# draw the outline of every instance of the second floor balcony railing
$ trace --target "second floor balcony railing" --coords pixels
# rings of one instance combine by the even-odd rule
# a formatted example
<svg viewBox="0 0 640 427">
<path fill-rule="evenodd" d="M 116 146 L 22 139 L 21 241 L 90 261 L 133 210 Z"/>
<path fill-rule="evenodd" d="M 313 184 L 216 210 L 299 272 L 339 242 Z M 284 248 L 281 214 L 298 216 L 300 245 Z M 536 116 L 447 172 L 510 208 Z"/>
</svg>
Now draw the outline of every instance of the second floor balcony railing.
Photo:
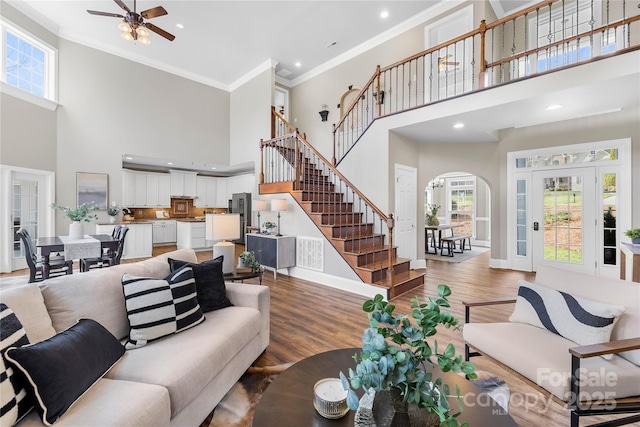
<svg viewBox="0 0 640 427">
<path fill-rule="evenodd" d="M 333 164 L 338 164 L 377 118 L 417 108 L 493 86 L 500 85 L 555 71 L 640 48 L 640 11 L 636 1 L 626 0 L 547 0 L 489 24 L 483 21 L 478 28 L 449 41 L 430 48 L 401 61 L 383 68 L 378 66 L 374 74 L 348 107 L 334 128 L 334 145 Z"/>
</svg>

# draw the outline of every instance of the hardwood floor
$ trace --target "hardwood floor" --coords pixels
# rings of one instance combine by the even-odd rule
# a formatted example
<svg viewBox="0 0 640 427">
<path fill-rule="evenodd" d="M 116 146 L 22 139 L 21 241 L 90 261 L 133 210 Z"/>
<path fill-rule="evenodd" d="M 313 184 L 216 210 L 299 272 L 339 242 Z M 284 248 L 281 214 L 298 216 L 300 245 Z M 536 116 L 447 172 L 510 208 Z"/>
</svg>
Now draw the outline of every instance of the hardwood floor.
<svg viewBox="0 0 640 427">
<path fill-rule="evenodd" d="M 255 362 L 255 366 L 268 366 L 297 361 L 317 353 L 340 348 L 361 346 L 361 334 L 368 324 L 367 316 L 361 309 L 365 297 L 279 274 L 276 281 L 268 271 L 263 277 L 262 284 L 271 289 L 271 339 L 269 347 Z M 533 274 L 507 270 L 492 269 L 488 267 L 490 252 L 486 252 L 462 263 L 453 263 L 427 260 L 427 270 L 424 285 L 405 295 L 394 300 L 398 313 L 408 313 L 411 298 L 417 295 L 423 298 L 434 294 L 438 284 L 443 283 L 449 285 L 452 291 L 450 312 L 463 322 L 464 316 L 462 300 L 516 295 L 519 279 L 533 280 Z M 478 370 L 488 371 L 507 382 L 511 392 L 509 412 L 521 427 L 545 426 L 569 426 L 569 412 L 543 396 L 509 373 L 482 357 L 477 357 L 472 360 Z M 473 321 L 487 321 L 506 320 L 513 307 L 505 306 L 498 311 L 494 309 L 474 312 Z M 462 353 L 464 349 L 461 331 L 443 329 L 438 332 L 437 339 L 441 344 L 450 342 L 454 344 L 458 352 Z M 200 262 L 212 258 L 211 250 L 196 253 Z M 154 255 L 173 250 L 176 246 L 154 247 Z M 586 419 L 591 423 L 612 419 L 611 416 Z M 25 270 L 0 276 L 27 274 Z M 245 248 L 240 245 L 236 245 L 236 256 Z M 244 282 L 258 284 L 257 279 L 251 279 Z M 327 372 L 327 375 L 338 375 L 338 372 Z M 123 262 L 133 262 L 138 260 L 123 260 Z"/>
</svg>

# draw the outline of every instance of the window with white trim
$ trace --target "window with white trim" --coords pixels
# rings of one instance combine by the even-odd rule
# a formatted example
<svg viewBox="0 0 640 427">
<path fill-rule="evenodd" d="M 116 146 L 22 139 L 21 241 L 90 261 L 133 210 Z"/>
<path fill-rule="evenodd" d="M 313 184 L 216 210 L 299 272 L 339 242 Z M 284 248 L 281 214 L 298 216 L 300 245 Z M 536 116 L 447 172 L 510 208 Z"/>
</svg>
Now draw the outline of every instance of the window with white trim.
<svg viewBox="0 0 640 427">
<path fill-rule="evenodd" d="M 2 67 L 0 77 L 4 83 L 36 96 L 55 102 L 57 97 L 56 82 L 56 74 L 57 50 L 47 44 L 7 21 L 2 19 L 0 25 L 2 32 L 2 55 L 0 61 Z"/>
</svg>

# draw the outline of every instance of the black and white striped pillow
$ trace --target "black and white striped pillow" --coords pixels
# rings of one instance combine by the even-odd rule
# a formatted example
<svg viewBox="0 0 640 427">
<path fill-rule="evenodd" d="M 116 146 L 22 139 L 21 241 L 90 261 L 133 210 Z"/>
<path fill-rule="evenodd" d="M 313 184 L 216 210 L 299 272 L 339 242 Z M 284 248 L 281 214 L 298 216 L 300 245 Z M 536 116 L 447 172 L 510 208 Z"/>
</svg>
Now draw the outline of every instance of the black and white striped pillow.
<svg viewBox="0 0 640 427">
<path fill-rule="evenodd" d="M 7 363 L 5 356 L 6 351 L 11 347 L 19 347 L 29 344 L 29 340 L 21 323 L 17 317 L 10 308 L 3 303 L 0 303 L 0 409 L 0 426 L 11 426 L 15 424 L 31 410 L 33 406 L 33 402 L 25 387 L 25 380 L 19 371 L 16 371 L 14 367 Z"/>
<path fill-rule="evenodd" d="M 192 268 L 188 267 L 172 273 L 164 279 L 157 279 L 133 276 L 128 274 L 124 274 L 122 281 L 127 313 L 130 325 L 130 335 L 125 347 L 129 349 L 139 348 L 152 341 L 168 335 L 177 333 L 201 323 L 205 318 L 198 303 L 195 283 Z"/>
<path fill-rule="evenodd" d="M 518 295 L 514 310 L 509 320 L 512 322 L 525 323 L 548 330 L 575 342 L 580 345 L 587 345 L 608 342 L 612 331 L 618 318 L 624 311 L 624 307 L 620 306 L 607 304 L 572 295 L 532 283 L 520 280 L 519 285 Z M 611 359 L 611 355 L 607 356 L 603 358 Z"/>
</svg>

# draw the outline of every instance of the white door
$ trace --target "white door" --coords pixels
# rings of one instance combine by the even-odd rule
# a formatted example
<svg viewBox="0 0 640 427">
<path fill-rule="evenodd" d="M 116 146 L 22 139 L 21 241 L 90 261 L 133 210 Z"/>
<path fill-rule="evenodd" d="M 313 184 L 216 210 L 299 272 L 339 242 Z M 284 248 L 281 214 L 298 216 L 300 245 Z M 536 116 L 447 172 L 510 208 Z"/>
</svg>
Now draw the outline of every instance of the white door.
<svg viewBox="0 0 640 427">
<path fill-rule="evenodd" d="M 564 267 L 593 274 L 596 273 L 596 198 L 595 167 L 582 167 L 534 172 L 532 176 L 533 185 L 532 190 L 532 243 L 533 269 L 537 271 L 537 265 L 542 262 L 547 263 L 560 264 Z"/>
<path fill-rule="evenodd" d="M 12 173 L 12 198 L 11 225 L 13 241 L 12 270 L 23 269 L 28 267 L 25 259 L 25 250 L 24 245 L 18 236 L 17 231 L 22 228 L 28 231 L 35 245 L 35 241 L 41 233 L 39 224 L 41 216 L 41 210 L 45 208 L 41 199 L 42 190 L 44 187 L 44 178 L 41 176 L 17 172 Z"/>
<path fill-rule="evenodd" d="M 417 215 L 417 169 L 403 165 L 395 164 L 395 215 L 394 240 L 393 244 L 397 247 L 397 256 L 403 258 L 407 258 L 415 261 L 417 257 L 417 233 L 416 229 Z"/>
</svg>

